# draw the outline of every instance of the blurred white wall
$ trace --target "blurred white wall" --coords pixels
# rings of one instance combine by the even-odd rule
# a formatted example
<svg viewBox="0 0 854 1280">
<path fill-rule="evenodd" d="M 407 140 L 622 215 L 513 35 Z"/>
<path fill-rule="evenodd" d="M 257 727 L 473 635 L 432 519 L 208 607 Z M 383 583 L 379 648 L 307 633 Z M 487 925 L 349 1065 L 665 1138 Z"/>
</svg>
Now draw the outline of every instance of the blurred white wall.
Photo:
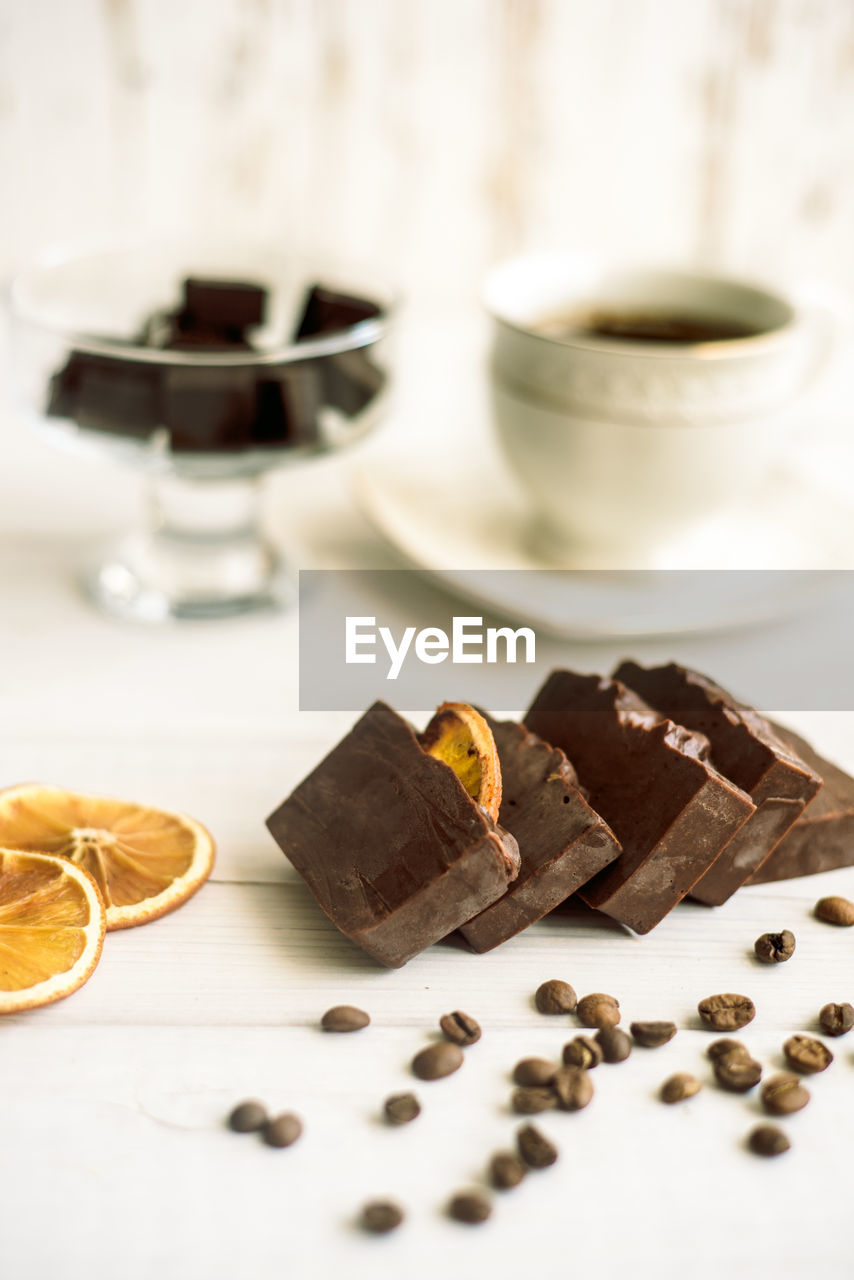
<svg viewBox="0 0 854 1280">
<path fill-rule="evenodd" d="M 0 271 L 44 244 L 125 229 L 178 227 L 313 244 L 341 255 L 385 260 L 410 295 L 469 299 L 486 263 L 521 247 L 562 245 L 639 258 L 700 259 L 751 271 L 817 274 L 854 287 L 854 3 L 850 0 L 0 0 Z"/>
</svg>

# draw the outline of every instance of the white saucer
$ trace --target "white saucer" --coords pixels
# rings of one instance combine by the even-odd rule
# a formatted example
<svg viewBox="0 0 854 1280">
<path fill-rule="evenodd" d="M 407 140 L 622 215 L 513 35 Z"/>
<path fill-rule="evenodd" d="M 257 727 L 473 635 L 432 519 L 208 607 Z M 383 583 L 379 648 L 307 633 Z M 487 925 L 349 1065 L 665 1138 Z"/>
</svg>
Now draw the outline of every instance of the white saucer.
<svg viewBox="0 0 854 1280">
<path fill-rule="evenodd" d="M 592 638 L 706 632 L 772 620 L 805 606 L 828 581 L 828 575 L 806 575 L 804 571 L 854 569 L 854 501 L 820 487 L 814 477 L 793 464 L 771 477 L 765 487 L 742 506 L 726 510 L 673 545 L 661 547 L 649 561 L 637 560 L 629 569 L 604 571 L 583 548 L 557 564 L 543 556 L 530 507 L 496 454 L 490 449 L 473 461 L 439 449 L 440 456 L 408 456 L 402 453 L 373 460 L 356 471 L 357 500 L 372 523 L 414 566 L 442 582 L 453 593 L 514 620 L 529 622 L 560 638 Z"/>
</svg>

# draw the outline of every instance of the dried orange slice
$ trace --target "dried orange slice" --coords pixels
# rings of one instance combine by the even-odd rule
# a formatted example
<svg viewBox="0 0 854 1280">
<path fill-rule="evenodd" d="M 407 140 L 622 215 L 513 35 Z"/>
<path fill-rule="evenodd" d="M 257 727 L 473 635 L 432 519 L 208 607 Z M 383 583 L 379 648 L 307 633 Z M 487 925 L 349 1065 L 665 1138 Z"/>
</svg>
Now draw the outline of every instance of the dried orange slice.
<svg viewBox="0 0 854 1280">
<path fill-rule="evenodd" d="M 498 753 L 490 727 L 484 717 L 468 704 L 446 702 L 441 705 L 419 739 L 422 748 L 451 767 L 467 791 L 487 812 L 496 823 L 501 801 L 502 783 Z"/>
<path fill-rule="evenodd" d="M 80 795 L 49 786 L 27 784 L 0 791 L 0 847 L 41 852 L 64 858 L 90 872 L 104 900 L 107 931 L 143 924 L 175 909 L 196 891 L 210 874 L 214 857 L 214 841 L 203 826 L 183 814 L 162 811 L 115 799 Z"/>
<path fill-rule="evenodd" d="M 0 848 L 0 1014 L 15 1013 L 59 1000 L 77 990 L 91 975 L 100 959 L 105 930 L 105 908 L 96 884 L 86 870 L 62 859 Z"/>
</svg>

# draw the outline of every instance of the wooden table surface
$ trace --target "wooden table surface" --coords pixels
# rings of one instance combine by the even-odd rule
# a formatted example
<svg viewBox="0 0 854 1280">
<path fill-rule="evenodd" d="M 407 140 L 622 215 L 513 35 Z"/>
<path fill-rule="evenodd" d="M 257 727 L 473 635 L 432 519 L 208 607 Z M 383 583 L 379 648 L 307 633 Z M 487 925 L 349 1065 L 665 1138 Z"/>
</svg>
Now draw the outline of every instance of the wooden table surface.
<svg viewBox="0 0 854 1280">
<path fill-rule="evenodd" d="M 854 934 L 816 922 L 811 907 L 824 892 L 854 895 L 854 869 L 740 892 L 721 910 L 682 905 L 645 939 L 573 910 L 560 911 L 492 954 L 477 957 L 451 945 L 436 946 L 399 971 L 383 971 L 336 933 L 267 835 L 263 819 L 346 728 L 353 716 L 298 711 L 296 615 L 154 629 L 123 626 L 95 614 L 74 587 L 73 568 L 102 534 L 120 526 L 139 483 L 135 476 L 52 452 L 8 411 L 0 427 L 0 782 L 36 779 L 185 809 L 210 826 L 220 850 L 211 882 L 181 910 L 148 926 L 110 935 L 95 976 L 73 999 L 5 1021 L 0 1029 L 0 1272 L 5 1280 L 140 1278 L 388 1276 L 563 1274 L 850 1276 L 848 1231 L 854 1136 L 854 1035 L 834 1042 L 834 1066 L 810 1083 L 812 1103 L 785 1123 L 793 1149 L 778 1161 L 762 1161 L 745 1150 L 745 1134 L 762 1118 L 756 1097 L 725 1094 L 713 1085 L 695 1005 L 704 995 L 731 990 L 752 995 L 759 1013 L 742 1036 L 769 1072 L 782 1068 L 781 1041 L 794 1030 L 813 1031 L 822 1004 L 854 998 Z M 546 1114 L 540 1125 L 561 1149 L 558 1163 L 496 1199 L 492 1221 L 473 1229 L 448 1221 L 443 1207 L 456 1188 L 481 1183 L 489 1154 L 512 1143 L 519 1120 L 508 1110 L 510 1068 L 525 1054 L 555 1055 L 576 1029 L 573 1018 L 543 1018 L 531 1005 L 536 985 L 553 976 L 619 997 L 624 1018 L 673 1018 L 680 1029 L 671 1044 L 596 1070 L 594 1103 L 581 1114 Z M 336 460 L 273 481 L 274 513 L 288 522 L 302 563 L 395 564 L 351 502 L 344 463 Z M 485 1031 L 455 1076 L 435 1083 L 415 1083 L 407 1067 L 414 1053 L 437 1035 L 437 1017 L 458 1007 L 477 1017 Z M 306 1134 L 294 1148 L 278 1152 L 223 1127 L 229 1108 L 247 1096 L 302 1115 Z M 854 769 L 854 720 L 850 715 L 803 713 L 789 719 L 836 759 Z M 407 1208 L 407 1222 L 392 1238 L 369 1238 L 353 1222 L 365 1199 L 388 1194 Z M 326 1036 L 317 1025 L 326 1007 L 345 1001 L 368 1009 L 373 1024 L 355 1036 Z M 751 953 L 757 934 L 788 927 L 797 934 L 797 953 L 785 966 L 761 967 Z M 378 1116 L 385 1096 L 415 1086 L 424 1112 L 410 1127 L 391 1129 Z M 688 1103 L 668 1109 L 656 1099 L 659 1083 L 677 1069 L 699 1074 L 705 1089 Z M 606 665 L 592 644 L 568 649 L 567 659 L 588 670 Z M 719 637 L 691 650 L 713 672 Z"/>
</svg>

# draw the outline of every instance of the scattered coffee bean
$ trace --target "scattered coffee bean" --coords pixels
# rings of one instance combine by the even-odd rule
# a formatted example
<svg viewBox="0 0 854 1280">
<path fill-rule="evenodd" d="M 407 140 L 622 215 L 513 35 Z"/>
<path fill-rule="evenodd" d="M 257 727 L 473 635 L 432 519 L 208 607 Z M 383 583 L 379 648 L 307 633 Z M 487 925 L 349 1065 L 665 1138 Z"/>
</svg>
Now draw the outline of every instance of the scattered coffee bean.
<svg viewBox="0 0 854 1280">
<path fill-rule="evenodd" d="M 435 1080 L 448 1076 L 460 1068 L 464 1060 L 464 1056 L 460 1047 L 448 1041 L 440 1041 L 428 1046 L 415 1055 L 411 1065 L 414 1074 L 422 1080 Z"/>
<path fill-rule="evenodd" d="M 587 1106 L 592 1099 L 594 1091 L 592 1082 L 587 1071 L 576 1066 L 564 1066 L 556 1072 L 551 1086 L 560 1109 L 568 1111 L 577 1111 Z"/>
<path fill-rule="evenodd" d="M 790 1149 L 790 1143 L 785 1133 L 775 1125 L 759 1125 L 752 1130 L 748 1137 L 748 1147 L 755 1154 L 765 1157 L 772 1157 L 777 1156 Z"/>
<path fill-rule="evenodd" d="M 325 1031 L 345 1033 L 359 1030 L 369 1025 L 371 1017 L 364 1011 L 349 1005 L 343 1005 L 330 1008 L 322 1015 L 321 1026 Z"/>
<path fill-rule="evenodd" d="M 619 1003 L 613 996 L 603 993 L 593 993 L 582 998 L 578 1003 L 576 1012 L 580 1022 L 585 1027 L 601 1029 L 616 1026 L 620 1021 Z"/>
<path fill-rule="evenodd" d="M 703 1022 L 714 1030 L 725 1031 L 737 1030 L 751 1022 L 755 1016 L 756 1011 L 753 1001 L 746 996 L 733 993 L 724 993 L 705 998 L 698 1003 L 698 1011 Z"/>
<path fill-rule="evenodd" d="M 833 1061 L 833 1054 L 822 1042 L 815 1038 L 804 1034 L 795 1034 L 787 1039 L 783 1046 L 783 1052 L 789 1064 L 797 1070 L 805 1074 L 813 1074 L 825 1071 Z"/>
<path fill-rule="evenodd" d="M 421 1113 L 421 1106 L 416 1096 L 411 1093 L 404 1093 L 389 1096 L 384 1103 L 384 1113 L 388 1122 L 394 1125 L 401 1125 L 411 1122 Z"/>
<path fill-rule="evenodd" d="M 701 1090 L 702 1086 L 699 1080 L 691 1074 L 682 1072 L 670 1076 L 662 1085 L 660 1091 L 661 1100 L 669 1105 L 683 1101 L 695 1095 Z"/>
<path fill-rule="evenodd" d="M 281 1148 L 288 1147 L 297 1141 L 303 1132 L 303 1126 L 299 1117 L 292 1113 L 282 1113 L 266 1123 L 263 1132 L 265 1142 L 272 1147 Z"/>
<path fill-rule="evenodd" d="M 790 930 L 784 930 L 778 933 L 766 933 L 757 938 L 754 945 L 755 955 L 760 962 L 768 964 L 781 963 L 790 959 L 795 950 L 796 943 L 794 935 Z"/>
<path fill-rule="evenodd" d="M 530 1087 L 545 1086 L 550 1084 L 557 1068 L 555 1063 L 542 1058 L 533 1057 L 520 1060 L 514 1068 L 512 1078 L 517 1085 Z"/>
<path fill-rule="evenodd" d="M 385 1234 L 394 1230 L 401 1225 L 404 1219 L 404 1213 L 398 1205 L 390 1201 L 374 1201 L 366 1204 L 362 1210 L 360 1219 L 362 1227 L 369 1232 L 377 1234 Z"/>
<path fill-rule="evenodd" d="M 760 1095 L 763 1106 L 768 1113 L 774 1115 L 788 1115 L 803 1109 L 810 1100 L 810 1095 L 798 1076 L 788 1073 L 781 1073 L 771 1077 L 763 1084 Z"/>
<path fill-rule="evenodd" d="M 815 914 L 817 918 L 830 924 L 847 927 L 854 925 L 854 903 L 842 896 L 830 896 L 821 899 L 816 903 Z"/>
<path fill-rule="evenodd" d="M 819 1020 L 822 1031 L 826 1034 L 836 1037 L 848 1033 L 854 1026 L 854 1007 L 849 1003 L 827 1003 L 820 1011 Z"/>
<path fill-rule="evenodd" d="M 557 1107 L 557 1097 L 550 1087 L 540 1086 L 538 1087 L 520 1087 L 513 1092 L 511 1099 L 511 1107 L 518 1114 L 527 1115 L 539 1113 Z"/>
<path fill-rule="evenodd" d="M 576 992 L 569 983 L 558 979 L 551 979 L 540 985 L 535 994 L 535 1003 L 539 1012 L 551 1015 L 574 1012 L 577 1004 Z"/>
<path fill-rule="evenodd" d="M 657 1048 L 667 1043 L 675 1036 L 677 1029 L 673 1022 L 665 1021 L 645 1021 L 630 1023 L 630 1030 L 636 1043 L 645 1048 Z"/>
<path fill-rule="evenodd" d="M 481 1028 L 475 1019 L 460 1011 L 456 1011 L 440 1018 L 439 1025 L 444 1035 L 449 1041 L 462 1047 L 473 1045 L 481 1038 Z"/>
<path fill-rule="evenodd" d="M 707 1055 L 714 1063 L 729 1055 L 736 1055 L 750 1059 L 750 1053 L 743 1043 L 733 1039 L 724 1038 L 713 1041 L 707 1048 Z"/>
<path fill-rule="evenodd" d="M 599 1044 L 592 1038 L 580 1035 L 575 1037 L 563 1047 L 562 1060 L 564 1065 L 587 1069 L 593 1069 L 603 1061 L 603 1053 Z"/>
<path fill-rule="evenodd" d="M 758 1083 L 762 1075 L 762 1065 L 750 1057 L 739 1052 L 734 1052 L 723 1055 L 714 1062 L 714 1074 L 720 1086 L 729 1092 L 746 1093 Z"/>
<path fill-rule="evenodd" d="M 632 1039 L 627 1033 L 618 1027 L 600 1029 L 593 1039 L 601 1052 L 604 1062 L 611 1064 L 623 1062 L 630 1056 L 632 1049 Z"/>
<path fill-rule="evenodd" d="M 477 1190 L 470 1190 L 454 1195 L 448 1205 L 448 1215 L 457 1221 L 467 1224 L 478 1224 L 488 1219 L 492 1212 L 492 1205 L 490 1200 L 484 1193 Z"/>
<path fill-rule="evenodd" d="M 515 1153 L 507 1151 L 499 1151 L 490 1159 L 489 1174 L 492 1184 L 498 1189 L 503 1190 L 510 1189 L 518 1185 L 526 1175 L 529 1167 Z"/>
<path fill-rule="evenodd" d="M 266 1124 L 268 1117 L 266 1109 L 261 1103 L 255 1100 L 248 1100 L 235 1107 L 230 1114 L 227 1121 L 228 1125 L 234 1132 L 241 1133 L 253 1132 L 259 1130 Z"/>
<path fill-rule="evenodd" d="M 542 1132 L 532 1125 L 525 1125 L 517 1131 L 517 1145 L 520 1156 L 528 1167 L 538 1169 L 545 1168 L 555 1163 L 558 1157 L 558 1150 L 554 1145 Z"/>
</svg>

